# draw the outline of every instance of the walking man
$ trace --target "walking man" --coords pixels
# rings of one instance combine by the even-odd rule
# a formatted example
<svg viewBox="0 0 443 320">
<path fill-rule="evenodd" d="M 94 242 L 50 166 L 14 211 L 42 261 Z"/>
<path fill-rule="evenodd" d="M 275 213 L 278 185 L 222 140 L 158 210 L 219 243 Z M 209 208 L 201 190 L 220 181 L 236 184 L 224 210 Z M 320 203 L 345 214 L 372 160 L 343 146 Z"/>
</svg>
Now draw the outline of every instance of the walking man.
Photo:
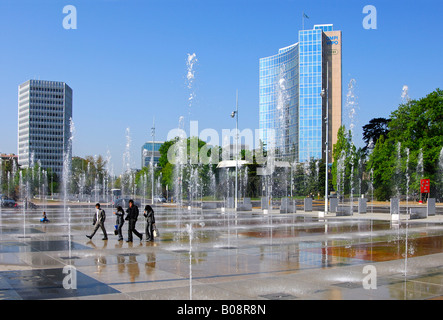
<svg viewBox="0 0 443 320">
<path fill-rule="evenodd" d="M 145 233 L 146 241 L 154 241 L 154 234 L 153 234 L 155 223 L 154 211 L 150 205 L 146 205 L 144 211 L 144 216 L 146 219 L 146 224 Z"/>
<path fill-rule="evenodd" d="M 125 219 L 126 220 L 128 221 L 128 238 L 127 242 L 133 242 L 133 238 L 132 233 L 133 233 L 142 240 L 142 234 L 139 233 L 135 228 L 136 222 L 139 214 L 139 210 L 132 199 L 130 199 L 129 202 L 129 207 L 126 211 L 127 215 Z"/>
<path fill-rule="evenodd" d="M 101 228 L 104 235 L 104 238 L 101 240 L 108 240 L 107 233 L 104 224 L 106 217 L 105 212 L 104 210 L 100 208 L 100 203 L 97 203 L 95 207 L 96 207 L 96 211 L 94 215 L 93 221 L 94 229 L 92 234 L 90 235 L 86 235 L 87 238 L 92 239 L 95 234 L 99 228 Z"/>
</svg>

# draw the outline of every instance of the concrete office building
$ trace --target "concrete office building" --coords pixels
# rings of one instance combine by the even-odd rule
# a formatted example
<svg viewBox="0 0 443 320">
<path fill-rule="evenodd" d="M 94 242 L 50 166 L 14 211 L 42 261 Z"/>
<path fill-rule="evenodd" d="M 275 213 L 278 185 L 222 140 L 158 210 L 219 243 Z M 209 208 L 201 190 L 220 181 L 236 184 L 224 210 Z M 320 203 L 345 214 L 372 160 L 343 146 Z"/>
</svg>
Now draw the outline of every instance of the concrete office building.
<svg viewBox="0 0 443 320">
<path fill-rule="evenodd" d="M 278 54 L 260 59 L 260 78 L 259 127 L 261 131 L 261 139 L 266 147 L 274 146 L 278 157 L 287 161 L 304 162 L 314 159 L 325 159 L 326 131 L 326 112 L 329 111 L 329 160 L 332 161 L 332 146 L 336 143 L 337 133 L 342 121 L 342 31 L 333 31 L 333 25 L 315 25 L 313 29 L 299 31 L 299 42 L 279 50 Z M 329 102 L 319 94 L 328 87 L 329 89 Z"/>
<path fill-rule="evenodd" d="M 24 168 L 32 167 L 35 163 L 40 163 L 41 167 L 45 169 L 51 168 L 61 180 L 63 169 L 63 163 L 64 157 L 67 152 L 71 152 L 68 148 L 68 144 L 70 136 L 70 127 L 72 116 L 72 90 L 67 84 L 63 82 L 36 80 L 29 80 L 18 86 L 18 163 Z M 71 159 L 71 154 L 69 154 L 67 159 Z"/>
</svg>

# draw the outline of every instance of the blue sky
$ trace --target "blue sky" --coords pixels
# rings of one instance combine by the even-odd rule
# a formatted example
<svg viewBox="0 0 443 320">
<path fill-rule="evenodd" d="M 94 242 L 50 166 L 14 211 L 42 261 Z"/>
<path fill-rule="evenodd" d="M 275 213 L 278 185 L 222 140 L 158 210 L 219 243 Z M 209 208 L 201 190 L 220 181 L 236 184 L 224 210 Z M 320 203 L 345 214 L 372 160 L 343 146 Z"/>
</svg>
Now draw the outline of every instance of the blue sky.
<svg viewBox="0 0 443 320">
<path fill-rule="evenodd" d="M 441 61 L 443 43 L 440 39 L 443 4 L 442 0 L 402 1 L 380 0 L 298 0 L 78 0 L 0 0 L 0 103 L 2 122 L 0 129 L 0 152 L 17 154 L 17 86 L 28 79 L 64 81 L 73 88 L 75 134 L 73 152 L 79 156 L 106 154 L 109 149 L 116 174 L 121 170 L 126 141 L 126 128 L 130 128 L 132 141 L 131 154 L 134 167 L 140 167 L 140 150 L 143 143 L 149 139 L 154 116 L 156 124 L 156 140 L 166 139 L 168 131 L 178 126 L 179 117 L 199 121 L 199 129 L 212 128 L 218 131 L 235 128 L 235 123 L 229 116 L 235 105 L 235 92 L 239 90 L 239 128 L 258 129 L 258 66 L 260 58 L 276 54 L 278 49 L 298 42 L 298 32 L 302 27 L 302 12 L 311 18 L 305 20 L 305 29 L 312 28 L 314 24 L 333 23 L 335 30 L 343 31 L 343 94 L 346 95 L 347 85 L 353 77 L 357 82 L 356 92 L 358 105 L 356 123 L 356 145 L 361 144 L 361 127 L 376 117 L 387 117 L 399 106 L 403 85 L 408 85 L 410 98 L 419 99 L 437 88 L 443 88 L 443 69 Z M 188 53 L 196 53 L 198 59 L 192 91 L 195 95 L 192 107 L 188 106 L 189 91 L 186 80 L 186 61 Z M 77 7 L 78 29 L 65 31 L 62 24 L 65 15 L 62 11 L 65 4 Z M 377 30 L 365 30 L 361 24 L 365 16 L 362 11 L 365 5 L 374 5 L 377 9 Z"/>
</svg>

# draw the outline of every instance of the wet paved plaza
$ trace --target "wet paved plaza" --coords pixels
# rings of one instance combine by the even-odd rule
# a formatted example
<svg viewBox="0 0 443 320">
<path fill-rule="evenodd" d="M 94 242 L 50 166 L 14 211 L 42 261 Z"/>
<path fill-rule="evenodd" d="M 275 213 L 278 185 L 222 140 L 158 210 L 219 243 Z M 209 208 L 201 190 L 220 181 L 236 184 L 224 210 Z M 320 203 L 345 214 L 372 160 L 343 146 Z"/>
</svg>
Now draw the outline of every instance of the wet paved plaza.
<svg viewBox="0 0 443 320">
<path fill-rule="evenodd" d="M 42 209 L 24 211 L 20 210 L 2 209 L 0 216 L 0 299 L 145 299 L 218 300 L 367 299 L 443 299 L 443 216 L 439 215 L 423 220 L 408 220 L 403 216 L 401 222 L 391 222 L 388 214 L 374 214 L 319 218 L 317 213 L 280 214 L 276 211 L 266 215 L 256 208 L 251 212 L 229 212 L 222 214 L 219 210 L 178 210 L 172 207 L 155 207 L 157 226 L 162 235 L 153 242 L 139 241 L 136 236 L 133 243 L 119 242 L 113 232 L 115 219 L 111 208 L 105 207 L 107 215 L 106 224 L 109 240 L 103 241 L 100 229 L 91 241 L 85 235 L 92 232 L 93 205 L 87 206 L 72 205 L 65 213 L 61 206 L 46 209 L 50 223 L 39 223 Z M 70 287 L 66 277 L 75 273 L 76 288 Z M 144 233 L 144 220 L 138 220 L 137 229 Z M 123 228 L 127 240 L 127 224 Z"/>
</svg>

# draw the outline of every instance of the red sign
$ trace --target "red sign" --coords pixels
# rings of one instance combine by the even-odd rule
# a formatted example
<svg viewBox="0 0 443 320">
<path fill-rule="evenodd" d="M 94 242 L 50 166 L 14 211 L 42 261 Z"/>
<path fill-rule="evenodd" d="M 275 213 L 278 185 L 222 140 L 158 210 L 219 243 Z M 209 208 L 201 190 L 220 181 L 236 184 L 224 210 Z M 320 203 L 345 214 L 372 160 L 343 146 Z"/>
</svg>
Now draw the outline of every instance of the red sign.
<svg viewBox="0 0 443 320">
<path fill-rule="evenodd" d="M 421 189 L 421 193 L 430 193 L 430 179 L 421 179 L 420 183 Z"/>
</svg>

